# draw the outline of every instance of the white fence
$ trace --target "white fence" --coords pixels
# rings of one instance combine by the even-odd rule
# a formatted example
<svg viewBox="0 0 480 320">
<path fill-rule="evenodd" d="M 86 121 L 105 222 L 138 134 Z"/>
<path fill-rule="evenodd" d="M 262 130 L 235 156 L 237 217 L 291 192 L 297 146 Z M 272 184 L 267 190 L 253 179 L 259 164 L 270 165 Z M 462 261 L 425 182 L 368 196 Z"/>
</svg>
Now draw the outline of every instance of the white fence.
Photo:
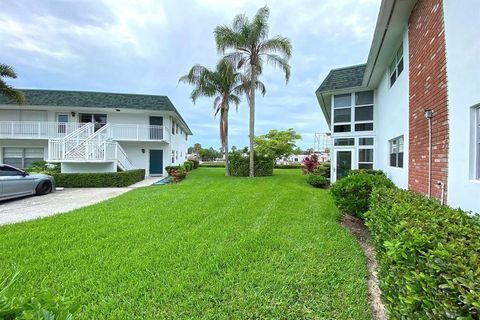
<svg viewBox="0 0 480 320">
<path fill-rule="evenodd" d="M 30 138 L 37 139 L 60 138 L 69 134 L 80 128 L 83 124 L 70 122 L 71 123 L 49 122 L 27 121 L 0 121 L 0 138 Z"/>
</svg>

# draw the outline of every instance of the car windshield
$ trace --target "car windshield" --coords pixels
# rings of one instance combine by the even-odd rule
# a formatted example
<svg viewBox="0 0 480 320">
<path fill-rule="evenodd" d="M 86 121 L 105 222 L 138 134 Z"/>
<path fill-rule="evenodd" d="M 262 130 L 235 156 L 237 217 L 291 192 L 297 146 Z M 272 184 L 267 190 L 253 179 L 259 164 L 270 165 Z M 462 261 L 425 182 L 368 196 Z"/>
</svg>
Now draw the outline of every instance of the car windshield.
<svg viewBox="0 0 480 320">
<path fill-rule="evenodd" d="M 15 176 L 22 175 L 22 172 L 17 169 L 5 166 L 0 166 L 0 177 L 11 176 Z"/>
</svg>

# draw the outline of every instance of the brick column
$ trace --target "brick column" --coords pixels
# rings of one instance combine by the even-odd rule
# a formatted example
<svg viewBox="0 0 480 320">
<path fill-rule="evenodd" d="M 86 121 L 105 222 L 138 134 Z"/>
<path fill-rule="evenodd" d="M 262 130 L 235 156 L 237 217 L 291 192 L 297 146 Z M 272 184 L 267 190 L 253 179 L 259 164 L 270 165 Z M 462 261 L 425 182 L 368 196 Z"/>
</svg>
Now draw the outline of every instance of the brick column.
<svg viewBox="0 0 480 320">
<path fill-rule="evenodd" d="M 432 127 L 432 170 L 431 183 L 432 197 L 440 198 L 440 189 L 437 185 L 438 180 L 445 183 L 445 202 L 447 194 L 448 158 L 449 136 L 446 60 L 443 9 L 443 0 L 419 0 L 410 15 L 408 31 L 409 41 L 409 126 L 410 130 L 409 151 L 409 173 L 408 182 L 410 190 L 426 195 L 428 191 L 428 121 L 424 116 L 425 110 L 429 109 L 433 110 Z"/>
</svg>

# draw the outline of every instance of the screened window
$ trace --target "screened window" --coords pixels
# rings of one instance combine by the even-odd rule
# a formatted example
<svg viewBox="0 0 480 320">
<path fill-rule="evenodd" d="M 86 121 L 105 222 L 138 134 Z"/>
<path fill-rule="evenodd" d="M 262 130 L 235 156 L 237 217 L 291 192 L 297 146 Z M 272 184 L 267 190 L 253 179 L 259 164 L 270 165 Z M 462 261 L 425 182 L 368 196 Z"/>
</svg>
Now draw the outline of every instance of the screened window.
<svg viewBox="0 0 480 320">
<path fill-rule="evenodd" d="M 351 98 L 351 94 L 342 94 L 340 95 L 335 95 L 333 101 L 333 114 L 334 132 L 351 132 L 351 117 L 352 111 L 351 107 L 352 103 Z"/>
<path fill-rule="evenodd" d="M 44 160 L 44 148 L 18 148 L 4 147 L 3 150 L 3 163 L 19 168 L 26 168 L 32 166 L 34 161 L 40 161 Z"/>
<path fill-rule="evenodd" d="M 374 150 L 371 148 L 362 148 L 358 150 L 358 168 L 361 169 L 373 169 L 374 155 Z"/>
<path fill-rule="evenodd" d="M 355 144 L 355 139 L 353 138 L 339 138 L 334 140 L 334 145 L 337 146 L 354 146 Z"/>
<path fill-rule="evenodd" d="M 83 123 L 89 123 L 89 122 L 94 124 L 95 131 L 103 127 L 107 122 L 107 115 L 105 114 L 90 114 L 82 113 L 78 116 L 80 117 L 80 122 Z"/>
<path fill-rule="evenodd" d="M 389 68 L 390 78 L 390 88 L 394 84 L 402 72 L 404 68 L 403 59 L 403 46 L 402 44 L 396 53 L 396 54 Z"/>
<path fill-rule="evenodd" d="M 359 145 L 361 146 L 374 145 L 374 139 L 373 137 L 369 137 L 367 138 L 359 138 Z"/>
<path fill-rule="evenodd" d="M 363 92 L 359 92 L 355 93 L 355 131 L 373 131 L 373 91 L 365 91 Z"/>
<path fill-rule="evenodd" d="M 393 167 L 403 168 L 404 146 L 404 138 L 405 137 L 401 136 L 396 138 L 389 141 L 390 147 L 389 145 L 390 153 L 390 166 Z"/>
</svg>

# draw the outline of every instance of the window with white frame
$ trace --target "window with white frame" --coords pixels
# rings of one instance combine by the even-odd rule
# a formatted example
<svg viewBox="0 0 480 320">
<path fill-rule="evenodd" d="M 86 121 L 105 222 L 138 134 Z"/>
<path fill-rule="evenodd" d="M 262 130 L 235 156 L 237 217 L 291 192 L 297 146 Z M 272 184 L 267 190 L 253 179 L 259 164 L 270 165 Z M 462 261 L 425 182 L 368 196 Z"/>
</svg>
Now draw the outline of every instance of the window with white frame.
<svg viewBox="0 0 480 320">
<path fill-rule="evenodd" d="M 172 150 L 171 160 L 172 158 L 171 162 L 174 163 L 175 163 L 175 151 Z"/>
<path fill-rule="evenodd" d="M 44 160 L 44 148 L 24 148 L 8 147 L 4 147 L 3 150 L 3 163 L 11 165 L 18 168 L 26 168 L 32 166 L 34 161 L 40 161 Z"/>
<path fill-rule="evenodd" d="M 399 49 L 397 51 L 390 65 L 389 69 L 390 83 L 390 87 L 392 87 L 402 72 L 404 68 L 403 57 L 403 45 L 401 45 Z"/>
<path fill-rule="evenodd" d="M 334 95 L 333 100 L 333 129 L 334 133 L 351 132 L 373 131 L 373 109 L 374 105 L 373 96 L 373 91 L 364 91 L 360 92 L 350 93 L 346 94 Z"/>
<path fill-rule="evenodd" d="M 390 166 L 393 167 L 403 168 L 404 146 L 404 137 L 400 136 L 389 141 L 389 152 L 390 156 L 389 161 Z"/>
<path fill-rule="evenodd" d="M 372 137 L 360 137 L 362 138 L 358 138 L 358 169 L 373 169 L 374 159 L 374 138 Z"/>
</svg>

